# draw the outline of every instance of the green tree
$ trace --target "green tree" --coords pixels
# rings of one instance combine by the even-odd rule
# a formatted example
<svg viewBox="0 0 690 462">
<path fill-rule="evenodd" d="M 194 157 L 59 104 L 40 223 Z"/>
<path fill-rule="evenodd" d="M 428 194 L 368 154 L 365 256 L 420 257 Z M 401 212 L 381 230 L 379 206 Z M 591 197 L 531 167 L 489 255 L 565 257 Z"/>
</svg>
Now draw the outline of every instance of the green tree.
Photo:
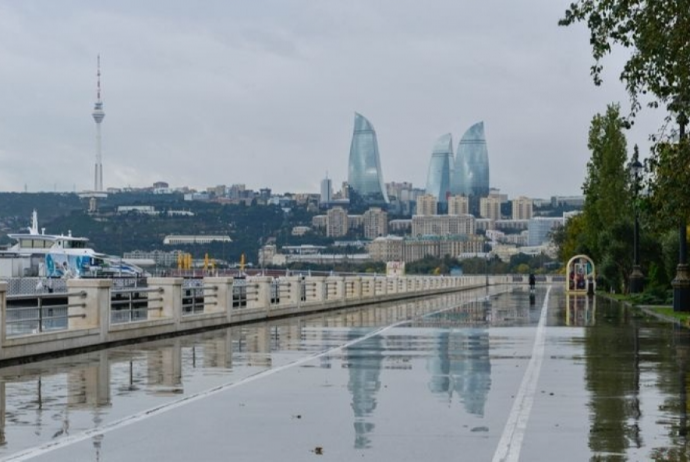
<svg viewBox="0 0 690 462">
<path fill-rule="evenodd" d="M 671 115 L 685 118 L 690 112 L 690 29 L 690 6 L 687 0 L 580 0 L 570 5 L 565 13 L 565 17 L 559 21 L 560 25 L 568 26 L 576 22 L 585 21 L 590 31 L 590 42 L 594 59 L 591 71 L 596 86 L 602 83 L 603 59 L 617 46 L 629 49 L 630 55 L 621 72 L 620 79 L 625 85 L 631 100 L 631 112 L 633 116 L 641 108 L 640 95 L 653 96 L 647 103 L 654 108 L 664 104 Z"/>
<path fill-rule="evenodd" d="M 655 145 L 649 158 L 651 205 L 647 212 L 662 224 L 679 223 L 680 263 L 685 263 L 687 233 L 686 224 L 690 207 L 690 150 L 685 132 L 690 112 L 690 32 L 690 5 L 687 0 L 578 0 L 567 9 L 559 24 L 566 26 L 585 21 L 590 31 L 590 40 L 594 62 L 590 71 L 597 86 L 602 82 L 603 59 L 616 47 L 627 49 L 630 53 L 620 74 L 620 79 L 625 85 L 631 101 L 630 121 L 641 110 L 643 102 L 652 107 L 664 107 L 667 112 L 667 124 L 675 120 L 679 130 L 662 130 L 659 136 L 654 137 Z M 678 266 L 678 275 L 685 279 L 685 267 Z M 678 138 L 677 144 L 674 137 L 677 132 Z"/>
<path fill-rule="evenodd" d="M 585 202 L 583 209 L 585 238 L 585 244 L 595 261 L 607 262 L 608 271 L 603 274 L 610 284 L 618 289 L 621 282 L 625 280 L 628 270 L 631 266 L 632 244 L 630 237 L 623 230 L 630 229 L 633 215 L 631 185 L 630 176 L 626 167 L 627 153 L 627 145 L 624 133 L 625 124 L 618 105 L 609 105 L 604 115 L 598 114 L 593 118 L 589 133 L 588 147 L 591 151 L 591 157 L 587 167 L 587 175 L 583 187 Z"/>
</svg>

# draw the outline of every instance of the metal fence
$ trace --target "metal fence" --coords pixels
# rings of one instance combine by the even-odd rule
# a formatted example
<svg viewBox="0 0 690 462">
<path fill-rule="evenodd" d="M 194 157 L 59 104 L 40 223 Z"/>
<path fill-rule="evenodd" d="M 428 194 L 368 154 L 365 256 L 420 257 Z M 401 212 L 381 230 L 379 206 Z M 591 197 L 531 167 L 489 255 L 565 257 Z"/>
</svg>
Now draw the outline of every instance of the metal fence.
<svg viewBox="0 0 690 462">
<path fill-rule="evenodd" d="M 55 331 L 68 329 L 70 317 L 81 317 L 85 315 L 69 315 L 69 307 L 85 307 L 85 302 L 70 303 L 67 294 L 54 294 L 22 295 L 7 296 L 6 321 L 6 336 L 14 336 Z"/>
</svg>

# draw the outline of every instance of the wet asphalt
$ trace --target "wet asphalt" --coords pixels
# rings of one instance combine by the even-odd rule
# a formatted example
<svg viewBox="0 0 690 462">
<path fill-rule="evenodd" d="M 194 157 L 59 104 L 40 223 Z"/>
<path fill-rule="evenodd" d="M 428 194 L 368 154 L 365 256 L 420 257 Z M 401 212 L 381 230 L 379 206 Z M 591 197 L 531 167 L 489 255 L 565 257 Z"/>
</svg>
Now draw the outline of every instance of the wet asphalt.
<svg viewBox="0 0 690 462">
<path fill-rule="evenodd" d="M 532 297 L 525 287 L 504 287 L 350 310 L 214 331 L 25 365 L 0 369 L 0 460 L 75 461 L 237 461 L 372 460 L 381 461 L 456 460 L 481 461 L 686 460 L 690 332 L 603 300 L 567 297 L 559 287 L 540 287 Z"/>
</svg>

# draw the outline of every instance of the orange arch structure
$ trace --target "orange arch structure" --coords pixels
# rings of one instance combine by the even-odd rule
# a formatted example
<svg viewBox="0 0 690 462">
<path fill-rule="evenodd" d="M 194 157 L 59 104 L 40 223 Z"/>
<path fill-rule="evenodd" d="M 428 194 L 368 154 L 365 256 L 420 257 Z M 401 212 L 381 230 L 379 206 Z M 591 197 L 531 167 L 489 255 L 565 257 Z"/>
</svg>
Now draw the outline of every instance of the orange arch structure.
<svg viewBox="0 0 690 462">
<path fill-rule="evenodd" d="M 573 293 L 593 293 L 595 289 L 595 284 L 596 276 L 594 263 L 591 258 L 586 255 L 576 255 L 569 260 L 566 269 L 566 292 Z"/>
</svg>

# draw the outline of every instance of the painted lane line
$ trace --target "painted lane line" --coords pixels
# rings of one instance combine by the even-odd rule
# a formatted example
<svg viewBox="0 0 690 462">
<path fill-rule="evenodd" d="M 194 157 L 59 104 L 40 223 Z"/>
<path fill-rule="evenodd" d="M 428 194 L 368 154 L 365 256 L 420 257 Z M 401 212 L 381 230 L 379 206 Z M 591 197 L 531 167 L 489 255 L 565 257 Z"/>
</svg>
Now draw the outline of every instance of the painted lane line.
<svg viewBox="0 0 690 462">
<path fill-rule="evenodd" d="M 522 381 L 492 461 L 497 462 L 518 462 L 524 437 L 535 396 L 537 384 L 545 352 L 546 322 L 551 285 L 549 286 L 545 296 L 532 350 L 532 354 Z"/>
<path fill-rule="evenodd" d="M 173 410 L 192 403 L 267 377 L 322 357 L 330 355 L 385 332 L 391 329 L 410 322 L 410 320 L 406 319 L 378 329 L 358 338 L 354 339 L 339 346 L 302 358 L 281 366 L 262 371 L 235 382 L 226 383 L 174 401 L 165 403 L 100 426 L 96 427 L 43 444 L 36 447 L 27 449 L 0 459 L 1 462 L 18 462 L 28 460 L 67 446 L 72 445 L 99 435 L 104 435 L 111 432 Z"/>
<path fill-rule="evenodd" d="M 384 333 L 389 330 L 410 323 L 416 319 L 454 309 L 457 305 L 452 304 L 450 306 L 425 314 L 402 320 L 375 330 L 363 336 L 327 350 L 313 354 L 278 367 L 262 371 L 235 382 L 231 382 L 217 386 L 177 400 L 165 403 L 97 427 L 91 428 L 72 435 L 66 436 L 59 439 L 0 458 L 0 462 L 16 462 L 25 461 L 80 442 L 87 440 L 96 436 L 103 435 L 192 403 L 270 376 L 283 371 L 332 354 Z"/>
</svg>

